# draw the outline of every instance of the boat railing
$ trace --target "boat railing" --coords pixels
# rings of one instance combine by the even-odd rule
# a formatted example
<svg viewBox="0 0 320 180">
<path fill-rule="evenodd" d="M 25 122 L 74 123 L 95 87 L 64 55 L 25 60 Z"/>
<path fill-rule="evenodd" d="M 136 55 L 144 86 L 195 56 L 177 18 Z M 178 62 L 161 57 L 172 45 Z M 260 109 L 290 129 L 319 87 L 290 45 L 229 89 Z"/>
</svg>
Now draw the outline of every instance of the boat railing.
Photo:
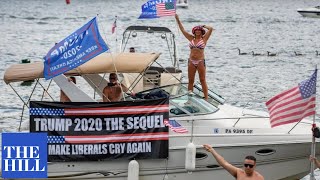
<svg viewBox="0 0 320 180">
<path fill-rule="evenodd" d="M 150 34 L 153 37 L 157 37 L 153 34 L 161 34 L 160 38 L 166 40 L 166 46 L 168 51 L 169 57 L 173 66 L 179 68 L 179 64 L 177 61 L 177 53 L 175 40 L 175 36 L 172 31 L 168 28 L 167 27 L 147 26 L 128 26 L 123 33 L 123 35 L 120 50 L 121 48 L 121 52 L 124 52 L 128 43 L 131 38 L 136 38 L 138 35 L 138 33 L 146 34 Z M 145 38 L 143 39 L 149 40 L 149 38 Z M 170 46 L 170 43 L 174 45 Z M 157 52 L 159 49 L 158 47 Z M 149 46 L 148 49 L 150 48 Z"/>
<path fill-rule="evenodd" d="M 188 136 L 192 136 L 191 140 L 192 142 L 195 127 L 194 122 L 196 121 L 200 122 L 198 121 L 221 121 L 223 122 L 227 120 L 235 120 L 235 122 L 233 125 L 228 127 L 236 128 L 237 123 L 241 120 L 244 121 L 250 119 L 258 120 L 261 119 L 269 119 L 269 117 L 267 116 L 259 116 L 253 115 L 255 116 L 250 116 L 242 117 L 244 116 L 238 117 L 230 117 L 212 118 L 195 118 L 195 116 L 193 115 L 189 115 L 189 117 L 180 117 L 178 120 L 184 124 L 187 122 L 187 123 L 191 125 L 187 126 L 186 127 L 192 130 Z M 312 125 L 312 122 L 306 121 L 301 121 L 292 127 L 291 127 L 289 131 L 284 131 L 282 130 L 277 133 L 277 131 L 276 129 L 274 133 L 271 134 L 290 134 L 290 133 L 297 125 L 298 124 Z M 251 129 L 271 129 L 271 127 L 269 128 L 264 128 L 254 127 Z M 227 127 L 220 127 L 223 128 L 229 128 Z M 239 127 L 240 129 L 244 127 Z M 192 116 L 191 120 L 190 117 L 190 116 Z M 191 114 L 190 112 L 187 113 Z M 206 126 L 205 124 L 204 127 Z M 248 128 L 243 128 L 246 129 Z"/>
<path fill-rule="evenodd" d="M 192 121 L 217 121 L 221 120 L 219 121 L 229 120 L 233 120 L 237 121 L 232 125 L 232 127 L 236 127 L 237 123 L 241 120 L 252 119 L 269 119 L 269 117 L 265 116 L 249 116 L 247 117 L 228 117 L 222 118 L 224 117 L 220 118 L 202 118 L 192 119 Z M 190 119 L 179 119 L 179 121 L 190 121 Z"/>
</svg>

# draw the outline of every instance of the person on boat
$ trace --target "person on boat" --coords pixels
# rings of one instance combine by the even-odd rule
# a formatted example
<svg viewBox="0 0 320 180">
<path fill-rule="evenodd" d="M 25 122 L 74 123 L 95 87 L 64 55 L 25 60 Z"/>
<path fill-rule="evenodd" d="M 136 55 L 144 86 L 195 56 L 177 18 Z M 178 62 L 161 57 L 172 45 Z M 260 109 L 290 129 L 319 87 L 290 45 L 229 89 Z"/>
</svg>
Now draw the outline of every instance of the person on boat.
<svg viewBox="0 0 320 180">
<path fill-rule="evenodd" d="M 225 169 L 233 176 L 238 180 L 247 180 L 251 179 L 258 180 L 264 180 L 264 177 L 259 173 L 255 170 L 256 166 L 256 158 L 253 156 L 249 156 L 245 157 L 243 169 L 235 167 L 228 162 L 211 147 L 210 145 L 206 144 L 202 146 L 204 147 L 204 149 L 211 153 L 219 164 L 221 166 Z"/>
<path fill-rule="evenodd" d="M 71 102 L 70 98 L 61 90 L 60 91 L 60 102 Z M 72 76 L 68 78 L 69 83 L 70 82 L 74 82 L 72 83 L 76 84 L 76 78 Z"/>
<path fill-rule="evenodd" d="M 320 138 L 320 131 L 319 127 L 314 126 L 313 128 L 312 126 L 312 132 L 314 137 L 316 138 Z M 315 163 L 316 167 L 319 168 L 320 168 L 320 162 L 316 157 L 310 156 L 309 159 L 311 162 Z"/>
<path fill-rule="evenodd" d="M 188 39 L 189 43 L 190 52 L 188 66 L 188 79 L 189 81 L 188 86 L 188 90 L 192 92 L 193 92 L 193 88 L 195 77 L 196 72 L 198 71 L 199 77 L 199 79 L 201 83 L 204 96 L 207 101 L 208 97 L 208 89 L 206 81 L 206 67 L 204 53 L 204 49 L 206 45 L 208 40 L 212 33 L 214 29 L 211 27 L 207 25 L 197 26 L 193 27 L 192 32 L 192 34 L 188 33 L 184 28 L 180 20 L 178 15 L 176 13 L 175 17 L 178 24 L 179 28 L 184 36 Z"/>
<path fill-rule="evenodd" d="M 135 48 L 134 47 L 130 47 L 129 50 L 130 53 L 135 53 Z"/>
<path fill-rule="evenodd" d="M 110 73 L 109 78 L 109 82 L 107 86 L 103 89 L 103 94 L 104 94 L 103 98 L 103 102 L 113 102 L 120 101 L 122 93 L 122 91 L 125 92 L 129 91 L 128 90 L 128 88 L 124 85 L 118 82 L 118 78 L 116 73 Z"/>
</svg>

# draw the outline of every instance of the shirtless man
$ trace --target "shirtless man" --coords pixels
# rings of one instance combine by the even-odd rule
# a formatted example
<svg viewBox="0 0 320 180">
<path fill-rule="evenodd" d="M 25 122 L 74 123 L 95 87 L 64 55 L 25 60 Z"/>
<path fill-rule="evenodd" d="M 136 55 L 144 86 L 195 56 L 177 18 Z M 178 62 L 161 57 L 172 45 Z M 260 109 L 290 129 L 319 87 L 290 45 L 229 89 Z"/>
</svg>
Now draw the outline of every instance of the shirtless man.
<svg viewBox="0 0 320 180">
<path fill-rule="evenodd" d="M 107 86 L 103 89 L 103 94 L 104 94 L 103 98 L 103 102 L 113 102 L 120 101 L 122 93 L 122 91 L 125 92 L 129 91 L 128 90 L 128 88 L 122 84 L 118 83 L 118 81 L 117 74 L 113 73 L 110 73 L 109 78 L 109 82 Z"/>
<path fill-rule="evenodd" d="M 233 176 L 238 180 L 264 180 L 264 177 L 259 173 L 255 170 L 256 166 L 256 158 L 252 156 L 247 156 L 244 161 L 244 165 L 243 169 L 239 168 L 236 167 L 227 162 L 224 158 L 215 151 L 210 145 L 206 144 L 202 146 L 207 150 L 207 151 L 211 153 L 219 164 L 220 165 L 224 168 Z"/>
</svg>

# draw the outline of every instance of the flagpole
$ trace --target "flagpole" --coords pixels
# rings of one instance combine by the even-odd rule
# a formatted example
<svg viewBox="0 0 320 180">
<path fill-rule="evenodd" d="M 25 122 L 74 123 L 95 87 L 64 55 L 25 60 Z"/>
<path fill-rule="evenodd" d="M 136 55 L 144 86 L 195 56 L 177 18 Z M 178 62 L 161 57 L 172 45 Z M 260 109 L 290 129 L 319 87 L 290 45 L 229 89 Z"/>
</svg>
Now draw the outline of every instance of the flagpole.
<svg viewBox="0 0 320 180">
<path fill-rule="evenodd" d="M 312 137 L 311 152 L 311 156 L 314 157 L 315 157 L 315 147 L 316 149 L 315 137 L 312 132 Z M 311 161 L 310 172 L 310 180 L 315 180 L 314 173 L 314 161 Z M 315 116 L 316 112 L 313 117 L 312 131 L 316 126 L 315 121 Z M 315 99 L 316 97 L 317 92 L 315 89 Z M 316 74 L 317 72 L 317 66 L 316 68 Z M 316 104 L 315 106 L 315 112 L 316 110 Z M 315 87 L 316 89 L 316 86 Z M 316 100 L 315 101 L 316 103 Z"/>
<path fill-rule="evenodd" d="M 117 30 L 116 29 L 117 27 L 115 27 L 115 36 L 116 40 L 115 38 L 116 42 L 116 52 L 118 52 L 118 48 L 117 45 L 118 47 L 117 34 Z M 115 16 L 115 22 L 114 22 L 116 26 L 117 26 L 117 16 Z"/>
<path fill-rule="evenodd" d="M 311 156 L 314 157 L 315 157 L 315 150 L 316 146 L 315 142 L 315 138 L 312 134 L 312 138 L 311 151 Z M 315 180 L 314 173 L 314 161 L 311 161 L 310 172 L 310 180 Z M 316 127 L 315 120 L 315 114 L 313 117 L 313 122 L 312 127 L 314 128 Z"/>
</svg>

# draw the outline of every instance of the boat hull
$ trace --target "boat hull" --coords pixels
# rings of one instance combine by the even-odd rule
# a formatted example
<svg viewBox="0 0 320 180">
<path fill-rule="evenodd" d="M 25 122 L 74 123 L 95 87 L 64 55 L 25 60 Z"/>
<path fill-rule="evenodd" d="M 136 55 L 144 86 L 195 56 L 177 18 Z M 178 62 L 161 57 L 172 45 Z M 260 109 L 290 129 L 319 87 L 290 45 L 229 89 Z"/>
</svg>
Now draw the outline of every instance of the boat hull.
<svg viewBox="0 0 320 180">
<path fill-rule="evenodd" d="M 298 11 L 301 15 L 305 17 L 320 18 L 320 12 L 316 12 L 304 11 Z"/>
<path fill-rule="evenodd" d="M 310 8 L 298 9 L 297 12 L 299 13 L 303 16 L 305 17 L 320 18 L 320 7 L 318 6 Z"/>
<path fill-rule="evenodd" d="M 221 143 L 223 138 L 211 138 L 207 143 L 211 143 L 218 153 L 222 155 L 226 160 L 237 167 L 241 168 L 245 156 L 250 155 L 254 155 L 257 159 L 257 170 L 267 179 L 294 179 L 301 178 L 308 174 L 310 170 L 308 157 L 310 153 L 311 140 L 303 142 L 291 142 L 290 138 L 283 137 L 283 143 L 260 142 L 253 142 L 247 141 L 245 144 L 245 139 L 249 140 L 252 139 L 245 136 L 233 136 L 234 142 L 240 142 L 231 145 Z M 187 144 L 181 139 L 173 138 L 173 141 L 170 142 L 171 146 L 169 153 L 169 159 L 137 160 L 140 167 L 139 169 L 140 179 L 146 180 L 157 179 L 163 179 L 166 175 L 168 179 L 185 180 L 189 180 L 199 178 L 203 180 L 222 179 L 234 179 L 227 171 L 220 167 L 212 155 L 205 151 L 202 147 L 203 141 L 209 140 L 209 138 L 203 137 L 196 137 L 194 140 L 197 145 L 196 156 L 196 169 L 192 172 L 187 172 L 185 168 L 185 148 Z M 84 179 L 103 179 L 107 178 L 118 179 L 127 179 L 127 172 L 129 160 L 113 160 L 115 161 L 91 162 L 60 162 L 48 164 L 49 177 L 54 177 Z M 315 153 L 320 157 L 320 149 Z M 82 174 L 82 176 L 74 176 L 77 174 Z M 260 137 L 259 140 L 264 139 Z"/>
</svg>

